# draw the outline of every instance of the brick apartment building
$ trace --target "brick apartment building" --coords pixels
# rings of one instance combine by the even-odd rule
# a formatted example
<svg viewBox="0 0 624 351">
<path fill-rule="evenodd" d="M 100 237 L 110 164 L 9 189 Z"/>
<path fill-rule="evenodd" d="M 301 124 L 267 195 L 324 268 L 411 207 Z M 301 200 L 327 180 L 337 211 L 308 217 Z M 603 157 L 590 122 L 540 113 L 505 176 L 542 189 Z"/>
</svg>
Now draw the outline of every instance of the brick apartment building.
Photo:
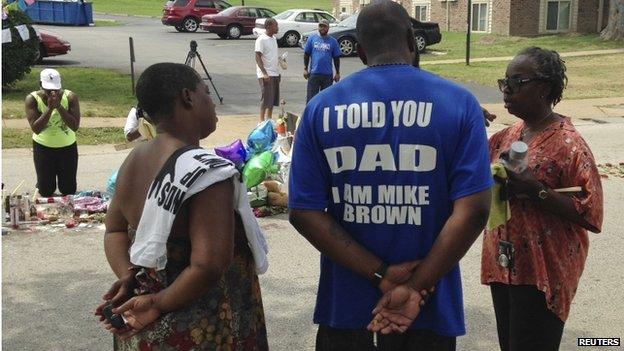
<svg viewBox="0 0 624 351">
<path fill-rule="evenodd" d="M 598 33 L 607 25 L 609 0 L 472 0 L 472 9 L 471 28 L 473 32 L 478 32 L 517 36 L 531 36 L 560 33 Z M 439 23 L 441 30 L 456 31 L 465 31 L 467 26 L 467 0 L 394 0 L 403 5 L 411 16 L 421 21 L 430 21 Z M 332 0 L 334 15 L 338 18 L 341 13 L 351 14 L 372 1 L 368 0 Z"/>
</svg>

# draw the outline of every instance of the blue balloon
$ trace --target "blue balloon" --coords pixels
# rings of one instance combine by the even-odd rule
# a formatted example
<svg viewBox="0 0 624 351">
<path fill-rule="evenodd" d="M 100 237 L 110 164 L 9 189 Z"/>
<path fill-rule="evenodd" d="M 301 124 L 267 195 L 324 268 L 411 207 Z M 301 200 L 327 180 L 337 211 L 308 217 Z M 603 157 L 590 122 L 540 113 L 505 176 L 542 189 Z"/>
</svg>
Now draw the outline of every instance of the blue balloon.
<svg viewBox="0 0 624 351">
<path fill-rule="evenodd" d="M 273 144 L 277 137 L 277 133 L 274 131 L 272 123 L 270 120 L 266 120 L 258 125 L 257 127 L 252 130 L 248 137 L 247 144 L 249 151 L 251 151 L 251 154 L 259 154 L 265 151 L 268 151 L 272 148 Z"/>
</svg>

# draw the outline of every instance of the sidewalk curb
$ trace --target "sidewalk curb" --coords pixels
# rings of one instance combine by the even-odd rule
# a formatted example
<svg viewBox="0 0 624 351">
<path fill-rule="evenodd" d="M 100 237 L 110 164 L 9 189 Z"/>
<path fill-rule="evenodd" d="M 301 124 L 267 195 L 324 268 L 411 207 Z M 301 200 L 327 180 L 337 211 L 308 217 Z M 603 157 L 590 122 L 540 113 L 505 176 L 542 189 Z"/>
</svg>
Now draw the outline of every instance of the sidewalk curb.
<svg viewBox="0 0 624 351">
<path fill-rule="evenodd" d="M 577 57 L 596 56 L 601 55 L 624 54 L 624 48 L 619 48 L 617 49 L 591 50 L 583 51 L 561 52 L 560 56 L 564 58 Z M 513 56 L 502 56 L 500 57 L 470 58 L 470 62 L 490 62 L 511 61 L 513 58 Z M 425 65 L 433 65 L 450 64 L 465 63 L 465 59 L 448 59 L 450 60 L 422 61 L 421 60 L 420 64 Z"/>
<path fill-rule="evenodd" d="M 101 128 L 106 127 L 123 128 L 125 125 L 126 117 L 83 117 L 81 120 L 81 128 Z M 241 124 L 248 125 L 258 119 L 257 115 L 247 114 L 241 114 L 237 115 L 228 115 L 218 116 L 219 123 L 224 124 L 228 123 L 235 124 Z M 23 118 L 14 118 L 10 119 L 2 119 L 2 128 L 11 129 L 29 129 L 29 125 L 27 120 Z"/>
</svg>

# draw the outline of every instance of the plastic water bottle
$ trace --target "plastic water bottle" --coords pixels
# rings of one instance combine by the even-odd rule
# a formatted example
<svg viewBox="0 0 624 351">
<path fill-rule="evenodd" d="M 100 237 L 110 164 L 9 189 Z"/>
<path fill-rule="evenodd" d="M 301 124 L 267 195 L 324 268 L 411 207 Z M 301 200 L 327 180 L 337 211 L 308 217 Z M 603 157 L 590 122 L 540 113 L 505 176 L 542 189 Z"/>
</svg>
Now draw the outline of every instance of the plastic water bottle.
<svg viewBox="0 0 624 351">
<path fill-rule="evenodd" d="M 528 151 L 528 145 L 521 141 L 516 141 L 511 144 L 508 154 L 508 157 L 502 161 L 503 165 L 508 169 L 516 173 L 520 173 L 524 171 L 527 166 L 527 162 L 526 158 Z"/>
</svg>

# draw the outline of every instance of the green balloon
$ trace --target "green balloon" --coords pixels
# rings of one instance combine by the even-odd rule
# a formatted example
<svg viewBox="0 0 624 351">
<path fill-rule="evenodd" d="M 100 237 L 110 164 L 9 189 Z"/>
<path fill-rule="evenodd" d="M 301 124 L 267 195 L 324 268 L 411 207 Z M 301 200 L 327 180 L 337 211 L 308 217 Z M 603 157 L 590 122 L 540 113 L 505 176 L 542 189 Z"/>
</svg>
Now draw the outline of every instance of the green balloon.
<svg viewBox="0 0 624 351">
<path fill-rule="evenodd" d="M 243 169 L 243 179 L 248 189 L 249 189 L 259 184 L 265 180 L 270 173 L 274 173 L 276 171 L 276 167 L 274 163 L 274 153 L 267 151 L 251 158 L 245 165 Z"/>
</svg>

